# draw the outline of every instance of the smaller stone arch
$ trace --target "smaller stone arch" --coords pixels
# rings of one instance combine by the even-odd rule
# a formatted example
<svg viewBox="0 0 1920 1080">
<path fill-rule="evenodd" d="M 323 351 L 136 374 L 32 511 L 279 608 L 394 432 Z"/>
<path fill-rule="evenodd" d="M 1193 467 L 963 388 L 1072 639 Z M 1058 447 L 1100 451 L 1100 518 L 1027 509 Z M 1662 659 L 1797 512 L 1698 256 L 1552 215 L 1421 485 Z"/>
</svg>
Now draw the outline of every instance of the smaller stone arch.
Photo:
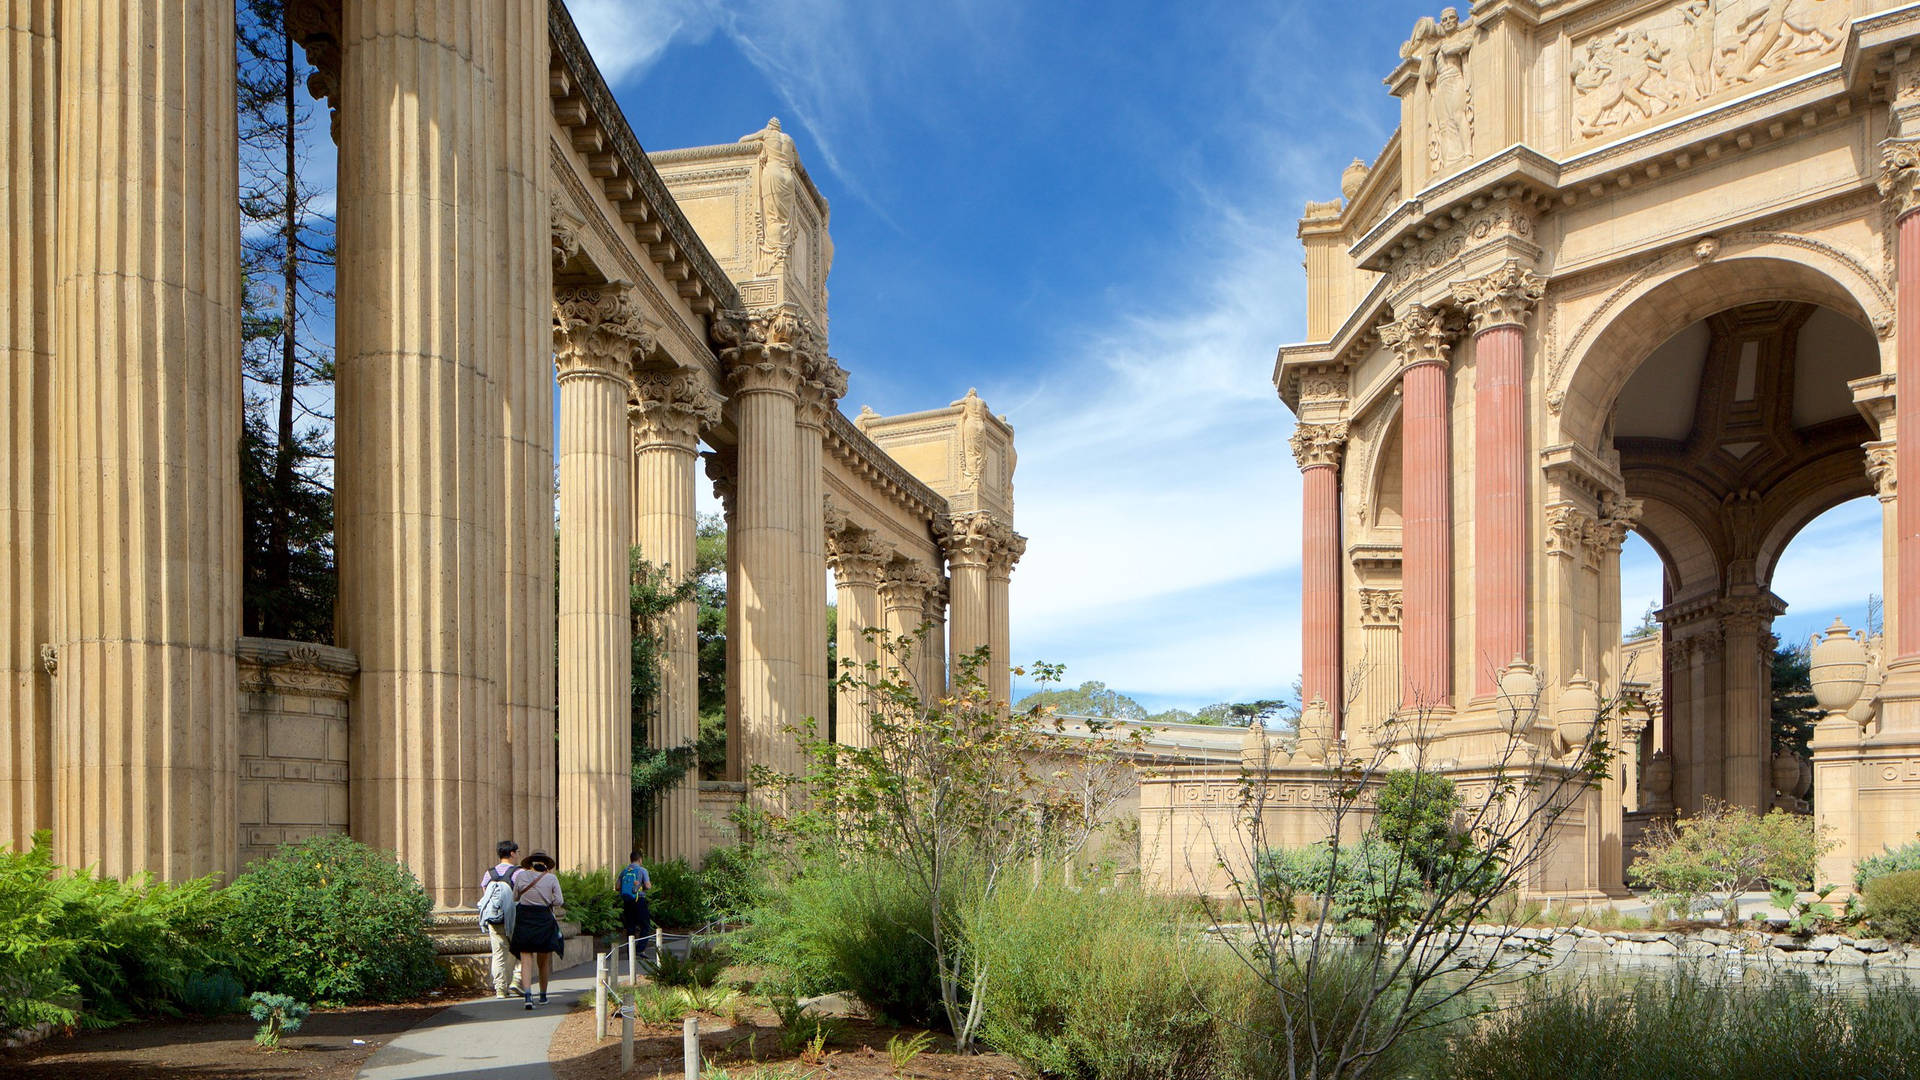
<svg viewBox="0 0 1920 1080">
<path fill-rule="evenodd" d="M 1758 581 L 1769 586 L 1780 557 L 1803 529 L 1822 514 L 1844 503 L 1874 494 L 1874 487 L 1865 474 L 1861 453 L 1856 451 L 1828 453 L 1798 470 L 1770 494 L 1766 511 L 1768 524 L 1763 527 L 1755 552 L 1755 576 Z"/>
<path fill-rule="evenodd" d="M 1562 440 L 1599 448 L 1611 407 L 1635 370 L 1666 340 L 1698 320 L 1743 304 L 1773 300 L 1804 301 L 1833 309 L 1886 339 L 1892 328 L 1892 301 L 1885 287 L 1857 256 L 1825 242 L 1790 234 L 1752 233 L 1702 241 L 1661 255 L 1623 282 L 1573 333 L 1559 355 L 1549 358 L 1547 401 L 1558 417 Z"/>
</svg>

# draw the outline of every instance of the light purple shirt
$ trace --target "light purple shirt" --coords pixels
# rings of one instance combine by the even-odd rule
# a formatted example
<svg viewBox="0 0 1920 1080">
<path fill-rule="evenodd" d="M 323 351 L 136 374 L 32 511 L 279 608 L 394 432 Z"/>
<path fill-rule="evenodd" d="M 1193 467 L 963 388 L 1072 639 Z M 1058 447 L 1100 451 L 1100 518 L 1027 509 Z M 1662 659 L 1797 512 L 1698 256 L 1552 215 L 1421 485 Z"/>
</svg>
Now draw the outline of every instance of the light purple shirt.
<svg viewBox="0 0 1920 1080">
<path fill-rule="evenodd" d="M 541 872 L 530 870 L 519 870 L 514 876 L 514 887 L 520 903 L 556 907 L 563 905 L 564 901 L 557 876 L 551 872 Z M 527 885 L 537 877 L 537 883 Z"/>
<path fill-rule="evenodd" d="M 510 881 L 519 868 L 512 861 L 502 861 L 485 873 L 480 880 L 480 890 L 483 895 L 493 871 L 504 871 Z"/>
</svg>

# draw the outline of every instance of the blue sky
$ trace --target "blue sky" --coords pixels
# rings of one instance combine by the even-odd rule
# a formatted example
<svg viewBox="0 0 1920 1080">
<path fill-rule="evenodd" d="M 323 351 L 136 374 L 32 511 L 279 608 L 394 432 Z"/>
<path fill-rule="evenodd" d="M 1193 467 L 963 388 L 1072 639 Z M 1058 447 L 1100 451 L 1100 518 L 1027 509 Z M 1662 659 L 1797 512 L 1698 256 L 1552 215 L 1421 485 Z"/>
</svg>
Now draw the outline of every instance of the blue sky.
<svg viewBox="0 0 1920 1080">
<path fill-rule="evenodd" d="M 833 208 L 832 341 L 852 377 L 844 408 L 899 412 L 946 404 L 973 386 L 1018 430 L 1017 525 L 1033 542 L 1012 584 L 1014 659 L 1065 662 L 1069 683 L 1098 678 L 1154 707 L 1278 696 L 1298 674 L 1298 474 L 1286 444 L 1293 422 L 1269 384 L 1276 346 L 1303 338 L 1304 281 L 1295 225 L 1305 200 L 1336 197 L 1340 170 L 1355 156 L 1372 159 L 1397 121 L 1397 103 L 1381 84 L 1414 20 L 1438 11 L 1426 2 L 1325 5 L 977 0 L 570 0 L 570 8 L 642 144 L 653 150 L 734 140 L 778 114 Z M 1815 523 L 1853 555 L 1802 560 L 1791 550 L 1775 589 L 1795 605 L 1784 638 L 1822 602 L 1874 590 L 1878 526 L 1862 531 L 1858 505 Z M 1623 567 L 1623 610 L 1630 622 L 1660 590 L 1651 550 L 1633 540 Z"/>
</svg>

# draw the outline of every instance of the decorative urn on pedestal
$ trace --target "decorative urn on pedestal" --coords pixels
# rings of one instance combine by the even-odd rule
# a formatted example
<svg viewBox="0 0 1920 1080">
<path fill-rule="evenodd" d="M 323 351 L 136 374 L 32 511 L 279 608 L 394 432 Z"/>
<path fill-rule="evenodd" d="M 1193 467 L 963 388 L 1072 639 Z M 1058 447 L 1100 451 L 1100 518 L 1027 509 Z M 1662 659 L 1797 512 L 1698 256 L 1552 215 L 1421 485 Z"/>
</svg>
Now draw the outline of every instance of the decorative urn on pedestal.
<svg viewBox="0 0 1920 1080">
<path fill-rule="evenodd" d="M 1264 724 L 1254 717 L 1250 722 L 1241 742 L 1240 757 L 1243 769 L 1250 773 L 1263 773 L 1275 763 L 1272 744 Z"/>
<path fill-rule="evenodd" d="M 1325 761 L 1332 739 L 1332 712 L 1323 698 L 1317 697 L 1302 710 L 1299 727 L 1299 735 L 1295 753 L 1296 758 L 1304 758 L 1308 763 L 1319 764 Z"/>
<path fill-rule="evenodd" d="M 1500 725 L 1511 737 L 1523 737 L 1533 726 L 1538 716 L 1538 703 L 1541 687 L 1539 677 L 1522 657 L 1516 655 L 1512 661 L 1500 674 L 1497 714 Z"/>
<path fill-rule="evenodd" d="M 1555 713 L 1555 725 L 1560 739 L 1569 754 L 1585 746 L 1593 736 L 1600 710 L 1600 702 L 1596 686 L 1592 680 L 1586 679 L 1582 673 L 1577 672 L 1566 685 Z"/>
<path fill-rule="evenodd" d="M 1655 751 L 1646 763 L 1642 776 L 1642 809 L 1654 813 L 1670 812 L 1673 808 L 1672 797 L 1673 770 L 1671 758 L 1666 749 L 1662 748 Z"/>
<path fill-rule="evenodd" d="M 1866 682 L 1869 659 L 1865 637 L 1850 631 L 1842 619 L 1836 618 L 1823 636 L 1815 635 L 1811 641 L 1809 669 L 1811 688 L 1817 704 L 1833 718 L 1845 718 L 1859 701 Z"/>
</svg>

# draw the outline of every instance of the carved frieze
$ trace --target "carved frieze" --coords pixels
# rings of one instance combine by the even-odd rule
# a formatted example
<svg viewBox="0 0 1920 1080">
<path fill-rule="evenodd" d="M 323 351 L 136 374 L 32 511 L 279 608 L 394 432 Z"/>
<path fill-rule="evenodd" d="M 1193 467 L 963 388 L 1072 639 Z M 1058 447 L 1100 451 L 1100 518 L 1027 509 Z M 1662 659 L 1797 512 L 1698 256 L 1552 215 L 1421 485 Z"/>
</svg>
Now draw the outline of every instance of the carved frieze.
<svg viewBox="0 0 1920 1080">
<path fill-rule="evenodd" d="M 559 378 L 586 377 L 616 378 L 625 383 L 636 355 L 650 353 L 655 347 L 654 337 L 644 323 L 630 283 L 614 282 L 603 285 L 571 286 L 556 289 L 553 304 L 553 346 Z"/>
<path fill-rule="evenodd" d="M 1300 424 L 1289 441 L 1298 467 L 1303 470 L 1315 467 L 1337 467 L 1348 436 L 1348 424 L 1342 422 L 1323 424 Z"/>
<path fill-rule="evenodd" d="M 1572 121 L 1575 138 L 1588 141 L 1611 137 L 1662 117 L 1682 113 L 1833 59 L 1843 43 L 1851 7 L 1841 0 L 1685 0 L 1594 31 L 1573 40 L 1568 76 L 1573 102 Z"/>
<path fill-rule="evenodd" d="M 1395 286 L 1403 285 L 1420 276 L 1437 272 L 1470 250 L 1499 240 L 1517 240 L 1531 244 L 1535 231 L 1534 211 L 1525 202 L 1505 198 L 1462 220 L 1459 224 L 1397 251 L 1393 256 L 1389 272 Z"/>
<path fill-rule="evenodd" d="M 1453 298 L 1469 315 L 1475 333 L 1499 326 L 1523 326 L 1529 314 L 1544 292 L 1545 280 L 1515 259 L 1508 259 L 1497 271 L 1479 278 L 1453 283 Z"/>
<path fill-rule="evenodd" d="M 698 434 L 720 422 L 722 401 L 707 385 L 700 372 L 688 369 L 641 372 L 633 378 L 633 395 L 628 411 L 635 451 L 657 444 L 671 444 L 690 449 L 697 445 Z"/>
</svg>

